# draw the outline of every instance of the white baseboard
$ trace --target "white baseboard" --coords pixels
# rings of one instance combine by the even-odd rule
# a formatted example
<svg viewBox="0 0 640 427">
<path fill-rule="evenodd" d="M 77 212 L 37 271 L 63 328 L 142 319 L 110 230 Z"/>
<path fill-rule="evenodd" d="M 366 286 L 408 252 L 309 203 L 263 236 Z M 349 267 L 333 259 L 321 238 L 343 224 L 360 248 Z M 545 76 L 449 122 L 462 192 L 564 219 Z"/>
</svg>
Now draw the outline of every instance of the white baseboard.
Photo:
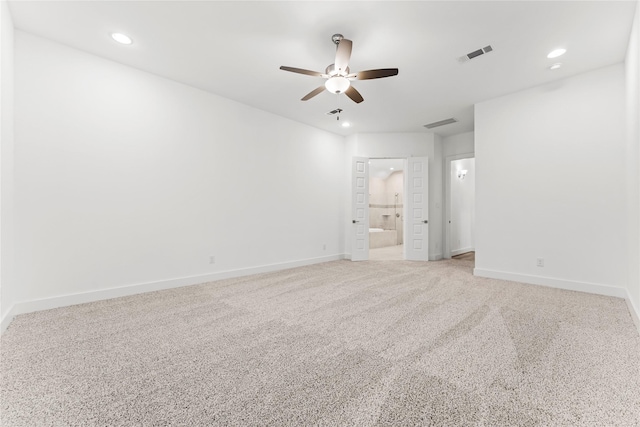
<svg viewBox="0 0 640 427">
<path fill-rule="evenodd" d="M 475 268 L 473 274 L 476 276 L 524 283 L 551 287 L 568 290 L 577 291 L 596 294 L 621 298 L 625 300 L 631 317 L 639 333 L 640 333 L 640 307 L 636 307 L 631 298 L 626 288 L 616 287 L 598 284 L 558 279 L 548 277 L 528 275 L 491 270 Z"/>
<path fill-rule="evenodd" d="M 639 334 L 640 332 L 640 307 L 636 307 L 627 291 L 626 301 L 632 319 L 638 331 Z"/>
<path fill-rule="evenodd" d="M 479 268 L 475 268 L 473 274 L 476 276 L 504 280 L 551 287 L 569 290 L 610 296 L 627 299 L 628 296 L 625 288 L 604 285 L 585 282 L 574 281 L 541 276 L 528 275 L 524 274 L 506 272 Z"/>
<path fill-rule="evenodd" d="M 199 284 L 225 279 L 282 270 L 344 259 L 344 254 L 334 255 L 259 266 L 213 273 L 209 274 L 170 279 L 161 281 L 142 283 L 113 288 L 84 292 L 34 300 L 15 302 L 6 315 L 2 318 L 0 331 L 4 332 L 16 315 L 62 307 L 139 294 L 149 292 L 174 288 Z"/>
<path fill-rule="evenodd" d="M 7 313 L 4 315 L 0 321 L 0 333 L 3 333 L 8 327 L 13 320 L 16 314 L 15 314 L 14 310 L 15 306 L 12 305 L 9 309 Z"/>
<path fill-rule="evenodd" d="M 441 253 L 436 253 L 438 254 L 429 255 L 429 261 L 437 261 L 443 259 L 443 254 Z"/>
</svg>

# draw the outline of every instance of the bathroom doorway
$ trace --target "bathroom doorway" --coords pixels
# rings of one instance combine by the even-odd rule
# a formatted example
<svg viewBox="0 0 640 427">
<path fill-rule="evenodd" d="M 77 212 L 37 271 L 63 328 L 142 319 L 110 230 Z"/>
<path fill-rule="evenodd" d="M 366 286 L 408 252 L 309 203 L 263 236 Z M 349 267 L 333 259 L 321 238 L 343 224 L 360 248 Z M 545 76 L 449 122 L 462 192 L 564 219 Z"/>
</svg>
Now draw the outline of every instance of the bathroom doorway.
<svg viewBox="0 0 640 427">
<path fill-rule="evenodd" d="M 473 153 L 447 157 L 445 162 L 446 192 L 446 206 L 445 249 L 444 257 L 462 260 L 475 261 L 475 159 Z"/>
<path fill-rule="evenodd" d="M 404 172 L 406 159 L 400 158 L 370 158 L 369 163 L 369 260 L 404 260 L 404 181 L 405 177 Z"/>
</svg>

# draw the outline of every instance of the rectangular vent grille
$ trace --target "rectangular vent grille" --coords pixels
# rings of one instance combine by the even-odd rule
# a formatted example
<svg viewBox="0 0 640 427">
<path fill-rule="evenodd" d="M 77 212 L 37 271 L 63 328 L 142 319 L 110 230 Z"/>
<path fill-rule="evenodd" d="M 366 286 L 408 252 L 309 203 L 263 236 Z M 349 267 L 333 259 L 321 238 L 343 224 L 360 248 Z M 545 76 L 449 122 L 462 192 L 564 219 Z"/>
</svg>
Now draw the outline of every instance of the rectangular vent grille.
<svg viewBox="0 0 640 427">
<path fill-rule="evenodd" d="M 489 45 L 485 47 L 474 51 L 467 54 L 459 58 L 460 63 L 461 62 L 465 62 L 469 60 L 473 59 L 486 53 L 493 51 L 493 48 Z"/>
<path fill-rule="evenodd" d="M 342 109 L 338 108 L 336 109 L 335 109 L 326 113 L 328 115 L 334 115 L 339 113 L 343 111 Z"/>
<path fill-rule="evenodd" d="M 485 53 L 484 52 L 482 49 L 481 49 L 479 49 L 477 50 L 467 54 L 467 57 L 470 59 L 472 59 Z"/>
<path fill-rule="evenodd" d="M 456 121 L 458 120 L 454 118 L 451 118 L 447 119 L 435 122 L 423 126 L 429 129 L 435 128 L 438 127 L 458 122 Z"/>
</svg>

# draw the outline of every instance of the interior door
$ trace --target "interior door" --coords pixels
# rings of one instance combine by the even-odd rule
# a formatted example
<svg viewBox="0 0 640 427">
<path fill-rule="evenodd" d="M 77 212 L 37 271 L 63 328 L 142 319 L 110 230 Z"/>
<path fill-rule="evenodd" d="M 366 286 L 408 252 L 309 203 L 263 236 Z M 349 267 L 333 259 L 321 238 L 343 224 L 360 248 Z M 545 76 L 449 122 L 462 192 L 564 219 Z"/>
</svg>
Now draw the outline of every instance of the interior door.
<svg viewBox="0 0 640 427">
<path fill-rule="evenodd" d="M 369 198 L 369 183 L 368 158 L 360 157 L 354 157 L 352 164 L 352 204 L 351 241 L 351 261 L 361 261 L 368 260 L 369 256 L 369 216 L 368 212 Z"/>
<path fill-rule="evenodd" d="M 428 157 L 409 157 L 407 161 L 405 187 L 406 185 L 405 240 L 405 260 L 428 261 L 429 254 L 428 215 Z"/>
</svg>

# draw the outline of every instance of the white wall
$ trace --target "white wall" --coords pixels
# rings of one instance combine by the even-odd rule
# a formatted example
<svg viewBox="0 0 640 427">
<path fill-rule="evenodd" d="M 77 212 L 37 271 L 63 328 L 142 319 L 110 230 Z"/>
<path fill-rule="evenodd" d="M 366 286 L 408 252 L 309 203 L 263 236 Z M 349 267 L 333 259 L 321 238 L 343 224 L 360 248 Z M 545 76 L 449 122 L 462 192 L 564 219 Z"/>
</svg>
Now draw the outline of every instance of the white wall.
<svg viewBox="0 0 640 427">
<path fill-rule="evenodd" d="M 230 271 L 253 272 L 265 266 L 286 266 L 341 258 L 344 251 L 342 227 L 345 172 L 341 160 L 344 155 L 344 138 L 43 39 L 17 30 L 16 35 L 16 158 L 17 278 L 16 301 L 34 309 L 43 305 L 27 303 L 40 299 L 65 300 L 63 296 L 90 293 L 95 296 L 114 296 L 117 292 L 95 292 L 142 284 L 137 290 L 201 282 Z M 211 254 L 216 264 L 209 264 Z"/>
<path fill-rule="evenodd" d="M 450 172 L 451 194 L 451 251 L 453 256 L 463 253 L 475 250 L 475 158 L 466 158 L 452 161 Z M 466 171 L 464 178 L 458 178 L 458 171 Z"/>
<path fill-rule="evenodd" d="M 381 133 L 377 134 L 362 133 L 347 137 L 345 165 L 347 176 L 351 177 L 351 160 L 353 156 L 376 158 L 392 157 L 396 158 L 419 157 L 429 157 L 429 258 L 433 260 L 442 258 L 442 141 L 440 137 L 432 133 Z M 350 179 L 347 179 L 345 198 L 346 218 L 347 227 L 345 229 L 345 251 L 348 257 L 351 252 L 350 230 L 351 210 L 351 188 Z"/>
<path fill-rule="evenodd" d="M 625 62 L 626 70 L 626 98 L 627 120 L 627 175 L 626 179 L 627 185 L 628 211 L 628 233 L 629 269 L 628 289 L 631 304 L 636 313 L 636 317 L 640 319 L 640 2 L 637 2 L 635 16 Z M 637 327 L 640 328 L 640 320 Z"/>
<path fill-rule="evenodd" d="M 14 28 L 7 1 L 0 1 L 0 138 L 0 329 L 4 330 L 7 324 L 8 318 L 7 314 L 13 304 L 14 296 L 13 264 L 14 260 L 13 251 L 14 205 L 13 201 L 14 193 L 14 134 L 13 113 L 14 91 Z"/>
<path fill-rule="evenodd" d="M 466 132 L 464 133 L 458 134 L 450 136 L 443 138 L 443 157 L 453 156 L 463 154 L 474 153 L 474 132 Z"/>
<path fill-rule="evenodd" d="M 612 294 L 623 296 L 626 285 L 627 255 L 625 177 L 625 131 L 624 68 L 621 63 L 562 80 L 553 84 L 537 87 L 478 104 L 475 109 L 476 205 L 476 275 L 487 276 Z M 544 258 L 545 267 L 536 267 L 536 258 Z"/>
</svg>

